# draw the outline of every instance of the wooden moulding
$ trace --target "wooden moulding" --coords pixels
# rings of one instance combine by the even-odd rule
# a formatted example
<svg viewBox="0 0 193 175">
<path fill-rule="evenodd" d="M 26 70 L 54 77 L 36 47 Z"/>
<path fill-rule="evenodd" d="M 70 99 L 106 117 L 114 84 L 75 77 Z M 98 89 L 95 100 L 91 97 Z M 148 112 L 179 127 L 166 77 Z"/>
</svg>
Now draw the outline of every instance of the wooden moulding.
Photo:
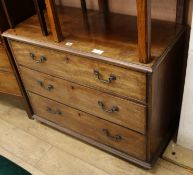
<svg viewBox="0 0 193 175">
<path fill-rule="evenodd" d="M 176 23 L 179 24 L 184 24 L 185 23 L 185 19 L 186 15 L 185 17 L 186 4 L 186 0 L 177 0 L 176 13 Z"/>
<path fill-rule="evenodd" d="M 14 60 L 14 55 L 11 53 L 13 53 L 9 44 L 9 41 L 5 38 L 3 36 L 3 40 L 5 47 L 8 57 L 8 58 L 10 62 L 15 76 L 18 84 L 19 86 L 20 92 L 21 94 L 17 95 L 17 97 L 21 98 L 24 106 L 28 115 L 29 118 L 32 119 L 32 113 L 33 115 L 32 109 L 30 105 L 29 99 L 27 97 L 27 93 L 26 95 L 25 89 L 20 77 L 19 72 L 17 68 L 17 66 Z M 10 94 L 8 95 L 12 95 L 14 94 Z"/>
<path fill-rule="evenodd" d="M 47 11 L 48 18 L 49 20 L 51 33 L 53 37 L 54 41 L 59 42 L 63 40 L 63 37 L 61 27 L 59 21 L 59 19 L 57 15 L 55 4 L 55 0 L 45 0 L 46 7 Z"/>
<path fill-rule="evenodd" d="M 151 55 L 151 0 L 136 0 L 137 6 L 137 15 L 138 33 L 138 46 L 139 58 L 139 62 L 143 63 L 147 63 L 150 61 Z"/>
</svg>

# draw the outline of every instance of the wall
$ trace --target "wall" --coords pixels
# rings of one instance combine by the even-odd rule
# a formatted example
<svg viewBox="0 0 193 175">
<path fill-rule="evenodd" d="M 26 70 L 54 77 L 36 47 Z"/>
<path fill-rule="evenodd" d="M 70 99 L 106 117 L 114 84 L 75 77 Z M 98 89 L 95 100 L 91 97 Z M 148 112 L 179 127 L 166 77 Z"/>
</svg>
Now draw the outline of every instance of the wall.
<svg viewBox="0 0 193 175">
<path fill-rule="evenodd" d="M 186 76 L 185 86 L 183 100 L 181 115 L 179 130 L 178 135 L 178 144 L 179 144 L 184 147 L 186 147 L 193 150 L 193 28 L 191 32 L 189 51 L 189 54 L 187 67 Z M 193 26 L 193 23 L 192 24 Z"/>
<path fill-rule="evenodd" d="M 161 4 L 159 0 L 153 0 L 152 2 L 152 6 L 154 10 L 152 10 L 152 15 L 154 18 L 165 19 L 172 21 L 175 19 L 176 0 L 170 0 L 171 2 L 169 6 L 168 4 L 168 0 L 162 0 Z M 135 15 L 136 13 L 136 7 L 135 0 L 109 0 L 110 8 L 111 11 L 119 13 Z M 57 0 L 57 2 L 59 2 L 63 4 L 64 5 L 78 7 L 80 6 L 80 0 L 69 0 L 71 1 L 63 0 Z M 98 9 L 98 7 L 97 0 L 87 0 L 87 7 L 91 9 Z M 160 13 L 160 8 L 163 9 L 164 9 L 164 13 Z"/>
<path fill-rule="evenodd" d="M 175 21 L 175 17 L 176 5 L 177 0 L 152 0 L 152 17 L 154 18 L 163 19 L 161 20 Z M 136 0 L 109 0 L 110 8 L 111 11 L 119 13 L 135 15 L 136 13 L 136 6 L 135 4 Z M 79 7 L 80 5 L 80 0 L 56 0 L 56 2 L 67 6 Z M 86 0 L 88 8 L 93 9 L 98 9 L 98 7 L 97 0 Z M 188 7 L 188 12 L 189 10 L 188 17 L 188 22 L 190 25 L 191 21 L 191 13 L 193 5 L 193 0 L 190 0 Z M 163 10 L 164 8 L 164 12 Z"/>
</svg>

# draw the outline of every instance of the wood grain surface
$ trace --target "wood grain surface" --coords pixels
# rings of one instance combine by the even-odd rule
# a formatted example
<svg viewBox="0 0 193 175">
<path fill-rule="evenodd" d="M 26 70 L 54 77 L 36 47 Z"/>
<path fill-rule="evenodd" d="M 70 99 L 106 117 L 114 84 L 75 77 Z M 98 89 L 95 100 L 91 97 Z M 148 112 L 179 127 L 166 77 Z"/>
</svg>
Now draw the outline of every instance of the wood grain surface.
<svg viewBox="0 0 193 175">
<path fill-rule="evenodd" d="M 13 73 L 5 72 L 1 72 L 0 70 L 0 92 L 11 94 L 19 96 L 21 96 L 21 93 L 18 85 L 17 82 L 16 78 Z"/>
<path fill-rule="evenodd" d="M 147 63 L 150 61 L 151 57 L 151 1 L 149 0 L 138 0 L 136 1 L 137 5 L 137 21 L 138 27 L 138 47 L 139 61 L 143 63 Z"/>
<path fill-rule="evenodd" d="M 46 119 L 51 121 L 63 127 L 67 128 L 98 141 L 107 145 L 111 146 L 136 157 L 140 159 L 145 160 L 146 159 L 145 150 L 146 149 L 145 142 L 145 138 L 144 136 L 123 128 L 114 124 L 108 122 L 104 120 L 99 119 L 86 113 L 76 110 L 61 104 L 47 99 L 31 93 L 29 93 L 30 98 L 35 114 Z M 54 111 L 60 111 L 62 114 L 53 114 L 47 111 L 47 108 L 50 108 Z M 118 140 L 114 140 L 113 137 L 117 135 L 121 136 L 122 139 Z M 106 133 L 102 130 L 108 130 L 109 134 L 107 137 Z"/>
<path fill-rule="evenodd" d="M 118 124 L 132 129 L 145 134 L 146 112 L 146 107 L 132 102 L 103 93 L 99 91 L 82 86 L 60 79 L 44 74 L 36 72 L 26 68 L 20 67 L 20 72 L 26 88 L 28 90 L 36 93 L 65 104 L 84 111 L 107 120 Z M 98 102 L 103 102 L 105 110 L 111 110 L 114 106 L 118 108 L 118 111 L 111 112 L 111 113 L 104 111 Z M 50 86 L 54 87 L 50 90 L 46 90 Z M 43 83 L 42 87 L 38 82 L 42 82 Z"/>
<path fill-rule="evenodd" d="M 83 85 L 87 85 L 101 90 L 107 92 L 120 96 L 128 98 L 135 99 L 144 103 L 146 102 L 146 75 L 143 73 L 137 72 L 130 70 L 124 69 L 99 62 L 82 57 L 78 57 L 67 53 L 58 52 L 53 50 L 42 48 L 35 46 L 23 43 L 12 41 L 11 44 L 15 57 L 17 60 L 18 64 L 20 64 L 42 72 L 60 77 L 62 77 L 67 80 L 75 82 Z M 114 80 L 110 83 L 105 83 L 100 81 L 94 73 L 94 71 L 98 71 L 100 74 L 100 79 L 104 80 L 108 80 L 111 75 L 115 76 L 117 80 Z M 34 54 L 37 60 L 44 56 L 47 60 L 39 64 L 30 57 L 30 53 Z"/>
<path fill-rule="evenodd" d="M 12 70 L 8 57 L 4 47 L 1 43 L 0 46 L 0 70 L 4 70 L 7 71 L 12 72 Z"/>
<path fill-rule="evenodd" d="M 53 37 L 53 40 L 57 42 L 58 42 L 62 41 L 63 37 L 61 29 L 60 24 L 57 13 L 56 12 L 55 1 L 53 0 L 45 0 L 46 7 L 48 19 L 49 21 L 51 33 Z"/>
<path fill-rule="evenodd" d="M 144 71 L 151 71 L 152 64 L 158 59 L 165 50 L 169 49 L 170 45 L 175 39 L 177 35 L 181 32 L 182 26 L 171 22 L 162 21 L 158 20 L 152 20 L 152 54 L 151 61 L 147 64 L 140 63 L 138 58 L 137 45 L 138 41 L 137 36 L 137 21 L 136 17 L 111 13 L 108 18 L 110 26 L 106 28 L 105 27 L 104 15 L 95 11 L 88 11 L 88 20 L 92 22 L 92 25 L 90 27 L 90 31 L 88 34 L 88 29 L 85 25 L 85 19 L 82 18 L 82 10 L 77 8 L 63 7 L 65 8 L 58 8 L 57 10 L 61 25 L 63 33 L 65 37 L 64 41 L 59 43 L 53 42 L 53 41 L 51 36 L 45 37 L 41 35 L 41 29 L 39 25 L 37 16 L 33 16 L 16 27 L 15 30 L 9 30 L 2 35 L 6 36 L 6 37 L 22 41 L 26 41 L 34 44 L 71 52 L 78 54 L 85 55 L 95 58 L 99 60 L 104 60 L 112 64 L 115 64 L 123 67 L 131 67 L 140 70 L 144 69 Z M 102 55 L 93 54 L 92 51 L 94 49 L 98 49 L 104 51 Z M 73 43 L 72 47 L 66 46 L 67 42 Z M 33 38 L 31 34 L 31 33 L 33 33 Z"/>
</svg>

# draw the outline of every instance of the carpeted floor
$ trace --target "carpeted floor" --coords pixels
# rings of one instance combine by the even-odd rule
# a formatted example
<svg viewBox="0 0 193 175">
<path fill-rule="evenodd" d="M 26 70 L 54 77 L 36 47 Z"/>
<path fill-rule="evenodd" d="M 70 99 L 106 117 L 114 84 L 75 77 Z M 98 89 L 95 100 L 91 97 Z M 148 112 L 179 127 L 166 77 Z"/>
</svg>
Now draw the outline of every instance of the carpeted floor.
<svg viewBox="0 0 193 175">
<path fill-rule="evenodd" d="M 13 162 L 4 157 L 0 155 L 0 175 L 31 175 L 31 173 L 30 173 L 24 169 Z"/>
</svg>

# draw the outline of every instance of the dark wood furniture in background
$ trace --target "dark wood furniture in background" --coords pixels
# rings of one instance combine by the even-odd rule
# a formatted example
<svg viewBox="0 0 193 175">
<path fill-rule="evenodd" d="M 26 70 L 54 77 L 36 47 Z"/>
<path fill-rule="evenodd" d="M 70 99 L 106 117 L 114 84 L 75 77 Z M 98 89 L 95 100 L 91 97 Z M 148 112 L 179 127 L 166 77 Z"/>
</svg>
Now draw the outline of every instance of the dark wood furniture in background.
<svg viewBox="0 0 193 175">
<path fill-rule="evenodd" d="M 21 22 L 27 18 L 35 14 L 34 3 L 33 5 L 33 0 L 18 0 L 20 1 L 14 0 L 1 0 L 1 5 L 3 6 L 3 10 L 5 14 L 7 20 L 10 27 L 10 28 L 14 28 L 17 24 Z"/>
<path fill-rule="evenodd" d="M 87 10 L 85 1 L 81 1 L 81 8 L 56 6 L 53 0 L 45 0 L 48 19 L 45 24 L 50 24 L 47 31 L 51 31 L 52 36 L 42 36 L 37 15 L 32 17 L 19 24 L 14 30 L 7 30 L 3 35 L 7 39 L 29 100 L 33 111 L 33 118 L 38 120 L 86 142 L 124 159 L 146 168 L 152 167 L 166 146 L 175 128 L 179 118 L 181 105 L 183 77 L 183 65 L 186 61 L 183 54 L 186 35 L 186 27 L 181 24 L 181 20 L 176 19 L 177 22 L 170 22 L 152 19 L 150 13 L 150 0 L 137 0 L 137 17 L 133 16 L 111 13 L 109 9 L 108 0 L 99 0 L 99 11 Z M 183 10 L 178 10 L 176 17 L 183 19 Z M 182 7 L 183 8 L 183 3 L 176 3 Z"/>
<path fill-rule="evenodd" d="M 5 93 L 6 93 L 18 96 L 22 96 L 16 79 L 14 71 L 10 62 L 8 56 L 6 49 L 5 43 L 4 42 L 0 35 L 0 92 Z M 5 14 L 4 11 L 2 3 L 0 3 L 0 34 L 4 31 L 9 28 L 9 25 Z"/>
<path fill-rule="evenodd" d="M 1 35 L 4 31 L 10 28 L 14 28 L 16 25 L 35 14 L 35 9 L 33 0 L 0 0 L 0 93 L 1 93 L 14 96 L 20 98 L 23 103 L 26 110 L 30 118 L 31 116 L 31 109 L 26 98 L 25 97 L 25 91 L 23 91 L 23 86 L 21 82 L 19 74 L 14 61 L 13 61 L 11 52 L 7 43 L 7 42 Z M 42 8 L 44 6 L 40 4 Z"/>
</svg>

